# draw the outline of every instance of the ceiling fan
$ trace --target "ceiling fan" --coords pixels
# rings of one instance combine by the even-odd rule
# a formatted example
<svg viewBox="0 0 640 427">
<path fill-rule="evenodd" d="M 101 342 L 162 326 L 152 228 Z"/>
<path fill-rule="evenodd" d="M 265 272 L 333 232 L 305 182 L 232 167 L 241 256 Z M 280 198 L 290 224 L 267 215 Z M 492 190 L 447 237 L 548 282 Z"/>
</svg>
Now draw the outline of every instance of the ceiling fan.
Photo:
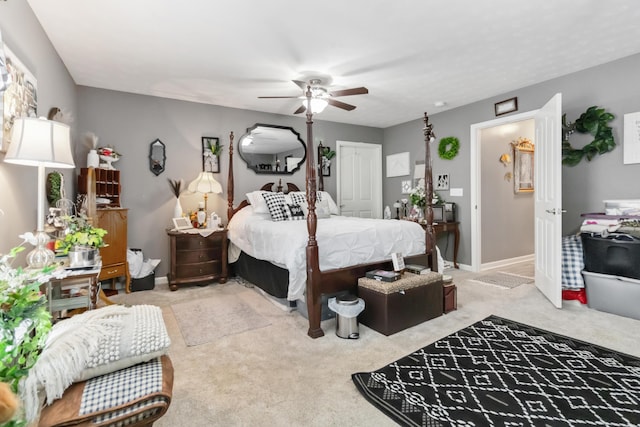
<svg viewBox="0 0 640 427">
<path fill-rule="evenodd" d="M 364 87 L 353 88 L 349 89 L 330 91 L 324 86 L 322 78 L 311 78 L 307 81 L 297 80 L 292 80 L 295 84 L 303 90 L 302 96 L 259 96 L 258 98 L 264 99 L 275 98 L 283 98 L 302 99 L 302 105 L 293 114 L 299 114 L 305 112 L 307 108 L 307 98 L 306 94 L 308 87 L 311 93 L 311 109 L 313 113 L 318 113 L 322 111 L 327 104 L 348 111 L 354 110 L 356 106 L 339 101 L 333 98 L 338 97 L 355 95 L 368 94 L 368 89 Z"/>
</svg>

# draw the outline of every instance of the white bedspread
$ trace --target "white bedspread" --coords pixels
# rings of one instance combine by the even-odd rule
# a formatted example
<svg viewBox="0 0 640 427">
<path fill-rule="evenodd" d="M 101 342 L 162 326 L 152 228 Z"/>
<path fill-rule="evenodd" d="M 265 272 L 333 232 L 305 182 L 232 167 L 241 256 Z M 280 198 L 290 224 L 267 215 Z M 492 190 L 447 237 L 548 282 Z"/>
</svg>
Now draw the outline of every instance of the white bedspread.
<svg viewBox="0 0 640 427">
<path fill-rule="evenodd" d="M 394 220 L 368 219 L 339 216 L 319 219 L 316 236 L 319 250 L 319 265 L 321 271 L 390 259 L 391 253 L 400 252 L 405 256 L 425 253 L 425 232 L 419 224 L 410 221 Z M 234 215 L 228 226 L 228 237 L 232 244 L 254 258 L 269 261 L 289 271 L 289 286 L 287 299 L 292 300 L 300 299 L 304 294 L 306 282 L 306 247 L 308 239 L 307 220 L 272 222 L 268 216 L 261 214 L 254 214 L 251 206 L 247 206 Z M 229 261 L 233 263 L 233 248 L 231 248 Z"/>
</svg>

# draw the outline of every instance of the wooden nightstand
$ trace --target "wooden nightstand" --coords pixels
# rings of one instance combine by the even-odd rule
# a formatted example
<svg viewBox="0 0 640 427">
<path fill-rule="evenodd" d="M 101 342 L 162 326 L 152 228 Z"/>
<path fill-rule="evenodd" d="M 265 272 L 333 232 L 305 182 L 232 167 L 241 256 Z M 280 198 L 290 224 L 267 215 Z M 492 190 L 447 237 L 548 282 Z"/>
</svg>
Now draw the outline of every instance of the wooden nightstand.
<svg viewBox="0 0 640 427">
<path fill-rule="evenodd" d="M 168 230 L 167 233 L 170 237 L 171 255 L 171 264 L 168 278 L 170 289 L 175 292 L 181 284 L 199 283 L 216 280 L 220 283 L 225 283 L 227 279 L 227 229 L 221 229 L 213 232 L 205 237 L 200 234 L 198 230 L 190 230 L 182 231 Z M 204 234 L 210 230 L 202 230 Z"/>
</svg>

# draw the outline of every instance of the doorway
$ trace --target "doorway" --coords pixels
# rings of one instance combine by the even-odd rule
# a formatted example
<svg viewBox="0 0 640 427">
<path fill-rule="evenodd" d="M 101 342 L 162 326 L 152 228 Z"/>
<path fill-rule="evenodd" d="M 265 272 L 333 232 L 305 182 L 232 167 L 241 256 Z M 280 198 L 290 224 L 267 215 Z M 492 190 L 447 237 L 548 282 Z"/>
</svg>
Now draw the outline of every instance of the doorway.
<svg viewBox="0 0 640 427">
<path fill-rule="evenodd" d="M 509 143 L 523 137 L 535 142 L 534 137 L 535 130 L 534 119 L 536 110 L 472 125 L 470 138 L 471 146 L 471 173 L 472 181 L 470 190 L 471 210 L 471 270 L 477 272 L 534 259 L 534 211 L 535 201 L 532 193 L 514 193 L 513 154 Z M 508 245 L 495 243 L 506 239 L 512 240 Z M 501 160 L 501 154 L 508 154 L 510 158 Z"/>
<path fill-rule="evenodd" d="M 377 144 L 343 141 L 336 141 L 337 175 L 337 202 L 342 216 L 353 216 L 365 218 L 382 218 L 382 146 Z"/>
</svg>

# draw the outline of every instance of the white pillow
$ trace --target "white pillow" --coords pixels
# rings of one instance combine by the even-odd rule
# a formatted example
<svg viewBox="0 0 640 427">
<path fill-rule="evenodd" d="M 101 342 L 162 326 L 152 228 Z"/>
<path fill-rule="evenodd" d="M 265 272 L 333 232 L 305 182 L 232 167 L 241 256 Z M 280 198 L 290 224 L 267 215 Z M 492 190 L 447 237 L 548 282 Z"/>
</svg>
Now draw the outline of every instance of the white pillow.
<svg viewBox="0 0 640 427">
<path fill-rule="evenodd" d="M 326 218 L 330 218 L 330 210 L 329 206 L 328 201 L 324 200 L 316 200 L 316 217 L 319 219 Z M 304 213 L 305 219 L 308 215 L 308 204 L 306 202 L 299 204 Z"/>
<path fill-rule="evenodd" d="M 340 214 L 339 209 L 337 205 L 329 193 L 325 191 L 320 191 L 319 193 L 321 194 L 320 198 L 324 201 L 324 200 L 328 201 L 328 203 L 330 214 L 334 215 L 338 215 Z"/>
<path fill-rule="evenodd" d="M 266 214 L 270 214 L 267 204 L 265 200 L 262 196 L 262 193 L 269 193 L 269 192 L 258 190 L 246 194 L 248 202 L 252 205 L 254 213 Z"/>
</svg>

